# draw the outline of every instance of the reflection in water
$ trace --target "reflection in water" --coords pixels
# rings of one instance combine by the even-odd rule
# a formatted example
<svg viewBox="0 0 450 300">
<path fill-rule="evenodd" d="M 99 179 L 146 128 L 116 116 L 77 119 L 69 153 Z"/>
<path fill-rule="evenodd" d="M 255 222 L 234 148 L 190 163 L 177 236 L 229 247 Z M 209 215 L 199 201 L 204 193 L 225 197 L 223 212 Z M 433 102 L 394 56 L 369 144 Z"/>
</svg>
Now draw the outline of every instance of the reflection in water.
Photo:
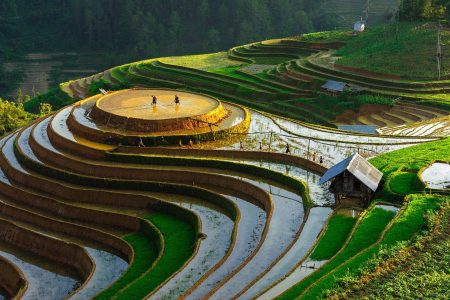
<svg viewBox="0 0 450 300">
<path fill-rule="evenodd" d="M 337 214 L 343 215 L 349 217 L 354 218 L 358 217 L 361 213 L 362 211 L 357 209 L 351 208 L 340 208 L 337 212 Z"/>
<path fill-rule="evenodd" d="M 62 273 L 66 270 L 56 269 L 54 268 L 56 267 L 47 261 L 27 255 L 23 255 L 23 252 L 17 251 L 14 249 L 15 254 L 9 253 L 10 249 L 0 249 L 0 255 L 11 261 L 14 264 L 22 271 L 28 283 L 28 287 L 25 292 L 24 299 L 63 299 L 80 286 L 81 282 L 67 274 Z"/>
</svg>

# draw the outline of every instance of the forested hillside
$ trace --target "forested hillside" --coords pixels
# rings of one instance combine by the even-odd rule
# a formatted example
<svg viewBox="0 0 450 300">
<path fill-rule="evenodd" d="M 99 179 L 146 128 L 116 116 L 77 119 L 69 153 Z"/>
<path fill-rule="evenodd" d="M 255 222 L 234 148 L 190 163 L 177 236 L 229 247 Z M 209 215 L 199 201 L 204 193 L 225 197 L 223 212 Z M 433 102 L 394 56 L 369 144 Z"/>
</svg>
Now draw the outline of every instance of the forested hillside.
<svg viewBox="0 0 450 300">
<path fill-rule="evenodd" d="M 277 1 L 259 0 L 231 0 L 227 1 L 207 0 L 188 1 L 184 0 L 129 0 L 125 1 L 113 0 L 56 0 L 48 1 L 30 0 L 5 0 L 0 2 L 0 39 L 3 40 L 0 49 L 4 54 L 23 49 L 47 49 L 52 48 L 64 50 L 77 49 L 120 51 L 131 52 L 143 57 L 180 54 L 227 49 L 234 45 L 264 39 L 275 36 L 287 36 L 326 28 L 320 9 L 322 1 L 302 0 L 281 0 Z"/>
</svg>

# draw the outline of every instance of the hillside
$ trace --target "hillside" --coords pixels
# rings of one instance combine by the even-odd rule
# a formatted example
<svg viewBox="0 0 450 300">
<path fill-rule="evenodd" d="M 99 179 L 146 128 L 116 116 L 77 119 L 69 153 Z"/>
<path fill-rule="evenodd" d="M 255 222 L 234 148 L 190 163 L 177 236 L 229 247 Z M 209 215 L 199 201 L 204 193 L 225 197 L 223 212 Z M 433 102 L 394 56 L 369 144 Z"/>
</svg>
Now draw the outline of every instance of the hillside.
<svg viewBox="0 0 450 300">
<path fill-rule="evenodd" d="M 395 45 L 394 39 L 378 40 L 382 27 L 370 28 L 358 36 L 347 30 L 323 32 L 251 43 L 216 53 L 147 59 L 118 66 L 85 78 L 71 80 L 22 104 L 3 103 L 5 120 L 21 119 L 2 129 L 4 134 L 0 142 L 0 299 L 230 299 L 330 299 L 373 296 L 377 298 L 433 298 L 433 289 L 446 296 L 448 232 L 450 150 L 450 80 L 426 79 L 408 71 L 408 60 L 396 59 L 397 65 L 378 63 L 390 52 L 380 45 Z M 417 38 L 415 61 L 423 64 L 423 73 L 432 74 L 432 64 L 426 62 L 432 47 L 426 42 L 428 25 L 404 24 L 398 28 L 410 45 Z M 335 128 L 342 124 L 376 128 L 384 134 L 356 132 Z M 325 90 L 322 85 L 330 80 L 343 82 L 349 90 L 339 93 Z M 370 51 L 372 66 L 357 59 Z M 339 184 L 341 178 L 346 193 L 335 192 Z M 398 52 L 406 54 L 410 47 L 398 47 Z"/>
<path fill-rule="evenodd" d="M 166 87 L 185 89 L 205 93 L 265 111 L 282 115 L 306 122 L 335 127 L 342 124 L 371 125 L 381 128 L 385 133 L 400 132 L 388 128 L 402 126 L 420 134 L 433 134 L 434 130 L 413 130 L 414 126 L 428 126 L 437 129 L 436 134 L 445 135 L 446 121 L 450 107 L 448 92 L 450 85 L 450 80 L 436 81 L 435 65 L 431 55 L 435 49 L 433 23 L 401 23 L 397 40 L 395 25 L 374 27 L 369 27 L 367 31 L 355 37 L 348 31 L 334 31 L 313 33 L 289 38 L 271 40 L 235 47 L 226 52 L 210 54 L 149 59 L 113 68 L 91 77 L 62 84 L 62 90 L 76 98 L 83 98 L 91 92 L 95 93 L 100 86 L 111 89 L 129 86 Z M 321 87 L 328 80 L 337 80 L 361 86 L 365 91 L 359 95 L 345 94 L 335 97 L 326 94 Z M 27 110 L 35 111 L 39 102 L 46 97 L 26 103 Z M 450 61 L 445 59 L 441 70 L 444 77 L 450 72 Z M 449 47 L 446 42 L 449 31 L 443 30 L 443 52 Z M 57 98 L 51 97 L 54 108 L 60 107 Z M 411 65 L 412 58 L 417 64 Z M 324 110 L 325 106 L 333 109 Z"/>
<path fill-rule="evenodd" d="M 348 28 L 352 26 L 355 21 L 360 20 L 360 18 L 366 19 L 367 3 L 369 2 L 367 23 L 371 26 L 379 24 L 383 22 L 397 10 L 398 2 L 397 0 L 380 0 L 376 1 L 356 0 L 345 1 L 335 0 L 325 0 L 322 7 L 326 14 L 332 16 L 336 19 L 335 23 L 340 28 Z"/>
</svg>

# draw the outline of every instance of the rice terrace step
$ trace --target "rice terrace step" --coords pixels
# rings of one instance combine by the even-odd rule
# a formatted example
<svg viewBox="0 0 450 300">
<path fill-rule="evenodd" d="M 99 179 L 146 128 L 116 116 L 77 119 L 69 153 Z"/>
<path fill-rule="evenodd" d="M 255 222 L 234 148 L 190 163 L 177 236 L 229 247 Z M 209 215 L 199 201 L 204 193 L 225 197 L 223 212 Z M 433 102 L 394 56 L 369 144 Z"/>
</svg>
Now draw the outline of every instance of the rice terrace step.
<svg viewBox="0 0 450 300">
<path fill-rule="evenodd" d="M 216 3 L 208 0 L 181 14 L 178 9 L 193 1 L 144 4 L 134 0 L 105 5 L 100 1 L 88 0 L 81 5 L 65 1 L 62 15 L 47 11 L 74 40 L 66 47 L 77 45 L 77 31 L 65 30 L 68 14 L 78 22 L 87 47 L 95 40 L 101 50 L 105 42 L 113 49 L 118 41 L 131 45 L 136 58 L 153 53 L 163 53 L 161 36 L 171 41 L 164 51 L 192 53 L 202 44 L 216 53 L 154 58 L 119 65 L 83 78 L 73 79 L 32 98 L 20 96 L 17 103 L 0 100 L 1 123 L 0 154 L 0 299 L 357 299 L 361 298 L 412 299 L 449 298 L 444 258 L 450 195 L 450 66 L 445 56 L 449 50 L 448 1 L 426 3 L 434 8 L 412 11 L 406 0 L 401 11 L 395 1 L 299 1 L 295 10 L 288 0 L 276 5 L 263 0 Z M 11 17 L 1 15 L 9 30 L 33 32 L 21 1 L 8 1 L 4 5 Z M 279 26 L 288 28 L 293 21 L 302 31 L 342 24 L 342 29 L 275 38 Z M 33 27 L 54 24 L 40 10 L 33 6 Z M 258 36 L 272 39 L 261 41 L 247 39 L 246 34 L 255 30 L 255 21 L 267 26 Z M 0 29 L 0 50 L 10 55 L 20 38 L 5 44 L 2 39 L 9 36 Z M 231 35 L 244 44 L 217 53 Z M 139 31 L 139 42 L 121 36 L 132 28 Z M 108 22 L 109 34 L 98 28 L 113 14 L 118 16 Z M 32 45 L 58 45 L 47 38 Z M 170 13 L 168 18 L 161 19 L 159 10 Z M 210 25 L 198 27 L 196 22 L 206 22 Z M 114 59 L 110 53 L 99 60 Z M 13 75 L 9 69 L 0 79 Z M 277 22 L 269 22 L 274 14 Z"/>
</svg>

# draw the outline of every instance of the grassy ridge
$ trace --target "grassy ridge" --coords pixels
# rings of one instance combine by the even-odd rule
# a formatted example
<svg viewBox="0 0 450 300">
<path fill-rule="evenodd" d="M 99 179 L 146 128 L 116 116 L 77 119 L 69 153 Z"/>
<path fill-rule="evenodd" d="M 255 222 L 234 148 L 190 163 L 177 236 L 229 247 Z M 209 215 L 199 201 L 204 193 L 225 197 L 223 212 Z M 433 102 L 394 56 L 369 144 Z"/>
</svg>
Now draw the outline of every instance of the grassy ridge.
<svg viewBox="0 0 450 300">
<path fill-rule="evenodd" d="M 327 230 L 315 249 L 310 258 L 314 260 L 323 260 L 328 259 L 335 255 L 339 250 L 345 242 L 357 220 L 358 219 L 354 218 L 340 214 L 334 214 L 331 218 L 328 224 Z"/>
<path fill-rule="evenodd" d="M 125 273 L 111 286 L 96 296 L 95 299 L 109 299 L 113 298 L 122 299 L 142 299 L 168 278 L 186 262 L 192 254 L 193 248 L 195 244 L 195 231 L 191 224 L 172 215 L 162 212 L 158 212 L 144 217 L 149 221 L 160 231 L 164 238 L 164 250 L 163 255 L 159 257 L 159 248 L 154 239 L 150 238 L 148 230 L 127 235 L 123 238 L 133 247 L 135 254 L 134 260 Z"/>
<path fill-rule="evenodd" d="M 424 191 L 425 187 L 419 179 L 418 172 L 423 168 L 435 160 L 450 161 L 450 138 L 421 144 L 404 149 L 383 154 L 370 160 L 373 165 L 383 172 L 383 176 L 385 183 L 382 190 L 378 193 L 378 197 L 395 201 L 402 201 L 405 195 Z"/>
<path fill-rule="evenodd" d="M 402 241 L 408 241 L 423 228 L 426 223 L 425 215 L 427 211 L 436 211 L 444 199 L 443 197 L 429 196 L 417 196 L 411 197 L 411 203 L 399 219 L 397 219 L 381 243 L 370 248 L 365 252 L 351 260 L 349 263 L 341 267 L 325 277 L 317 284 L 310 289 L 307 293 L 302 296 L 306 299 L 319 298 L 323 297 L 335 288 L 338 282 L 338 278 L 345 278 L 352 275 L 360 274 L 374 256 L 387 247 L 391 247 Z"/>
<path fill-rule="evenodd" d="M 394 217 L 394 213 L 378 208 L 374 208 L 368 212 L 359 225 L 349 243 L 341 253 L 332 260 L 310 276 L 296 285 L 280 296 L 276 299 L 292 299 L 303 293 L 308 287 L 317 282 L 323 277 L 343 263 L 373 244 L 378 240 L 383 231 L 392 219 Z"/>
<path fill-rule="evenodd" d="M 442 203 L 450 200 L 449 196 L 425 195 L 408 195 L 409 204 L 406 209 L 390 228 L 382 241 L 378 245 L 373 240 L 372 244 L 356 239 L 357 234 L 363 232 L 361 229 L 367 216 L 361 222 L 348 246 L 352 244 L 357 248 L 363 246 L 358 254 L 355 250 L 347 252 L 347 248 L 332 261 L 280 297 L 284 299 L 293 298 L 302 294 L 301 298 L 308 299 L 322 298 L 330 294 L 338 288 L 342 288 L 351 283 L 364 274 L 370 273 L 376 261 L 374 257 L 382 255 L 387 251 L 394 251 L 398 243 L 410 241 L 412 237 L 423 229 L 426 224 L 426 212 L 431 211 L 436 211 Z M 434 160 L 450 160 L 450 156 L 448 150 L 450 146 L 450 139 L 446 139 L 427 143 L 384 154 L 371 160 L 373 164 L 383 171 L 384 177 L 388 179 L 382 191 L 378 196 L 388 196 L 400 191 L 403 195 L 397 194 L 397 199 L 402 200 L 404 196 L 412 193 L 416 190 L 417 172 Z M 322 277 L 324 270 L 330 270 L 337 265 L 336 260 L 346 261 L 341 255 L 347 256 L 347 263 L 335 269 L 330 273 Z M 415 285 L 410 280 L 407 284 Z M 359 236 L 367 239 L 369 236 Z M 391 284 L 401 284 L 397 281 Z M 392 191 L 389 187 L 393 187 Z"/>
<path fill-rule="evenodd" d="M 449 281 L 448 271 L 450 267 L 448 257 L 448 246 L 450 234 L 450 203 L 446 202 L 437 214 L 429 214 L 427 219 L 430 230 L 410 246 L 405 243 L 384 252 L 373 259 L 373 266 L 364 270 L 362 278 L 358 279 L 350 276 L 339 282 L 338 288 L 330 297 L 343 299 L 348 297 L 357 298 L 377 299 L 384 298 L 425 299 L 450 298 Z"/>
<path fill-rule="evenodd" d="M 135 254 L 134 260 L 125 273 L 111 286 L 103 291 L 94 298 L 96 299 L 110 299 L 120 291 L 124 287 L 135 280 L 149 269 L 157 258 L 158 256 L 158 248 L 154 241 L 150 239 L 147 235 L 142 232 L 138 232 L 127 235 L 123 238 L 132 246 Z"/>
<path fill-rule="evenodd" d="M 141 299 L 146 296 L 179 269 L 189 258 L 193 252 L 196 238 L 194 228 L 186 222 L 178 218 L 168 214 L 162 213 L 154 213 L 145 218 L 150 221 L 160 230 L 164 237 L 165 247 L 163 255 L 154 267 L 143 276 L 140 277 L 118 293 L 115 298 L 120 299 Z"/>
</svg>

